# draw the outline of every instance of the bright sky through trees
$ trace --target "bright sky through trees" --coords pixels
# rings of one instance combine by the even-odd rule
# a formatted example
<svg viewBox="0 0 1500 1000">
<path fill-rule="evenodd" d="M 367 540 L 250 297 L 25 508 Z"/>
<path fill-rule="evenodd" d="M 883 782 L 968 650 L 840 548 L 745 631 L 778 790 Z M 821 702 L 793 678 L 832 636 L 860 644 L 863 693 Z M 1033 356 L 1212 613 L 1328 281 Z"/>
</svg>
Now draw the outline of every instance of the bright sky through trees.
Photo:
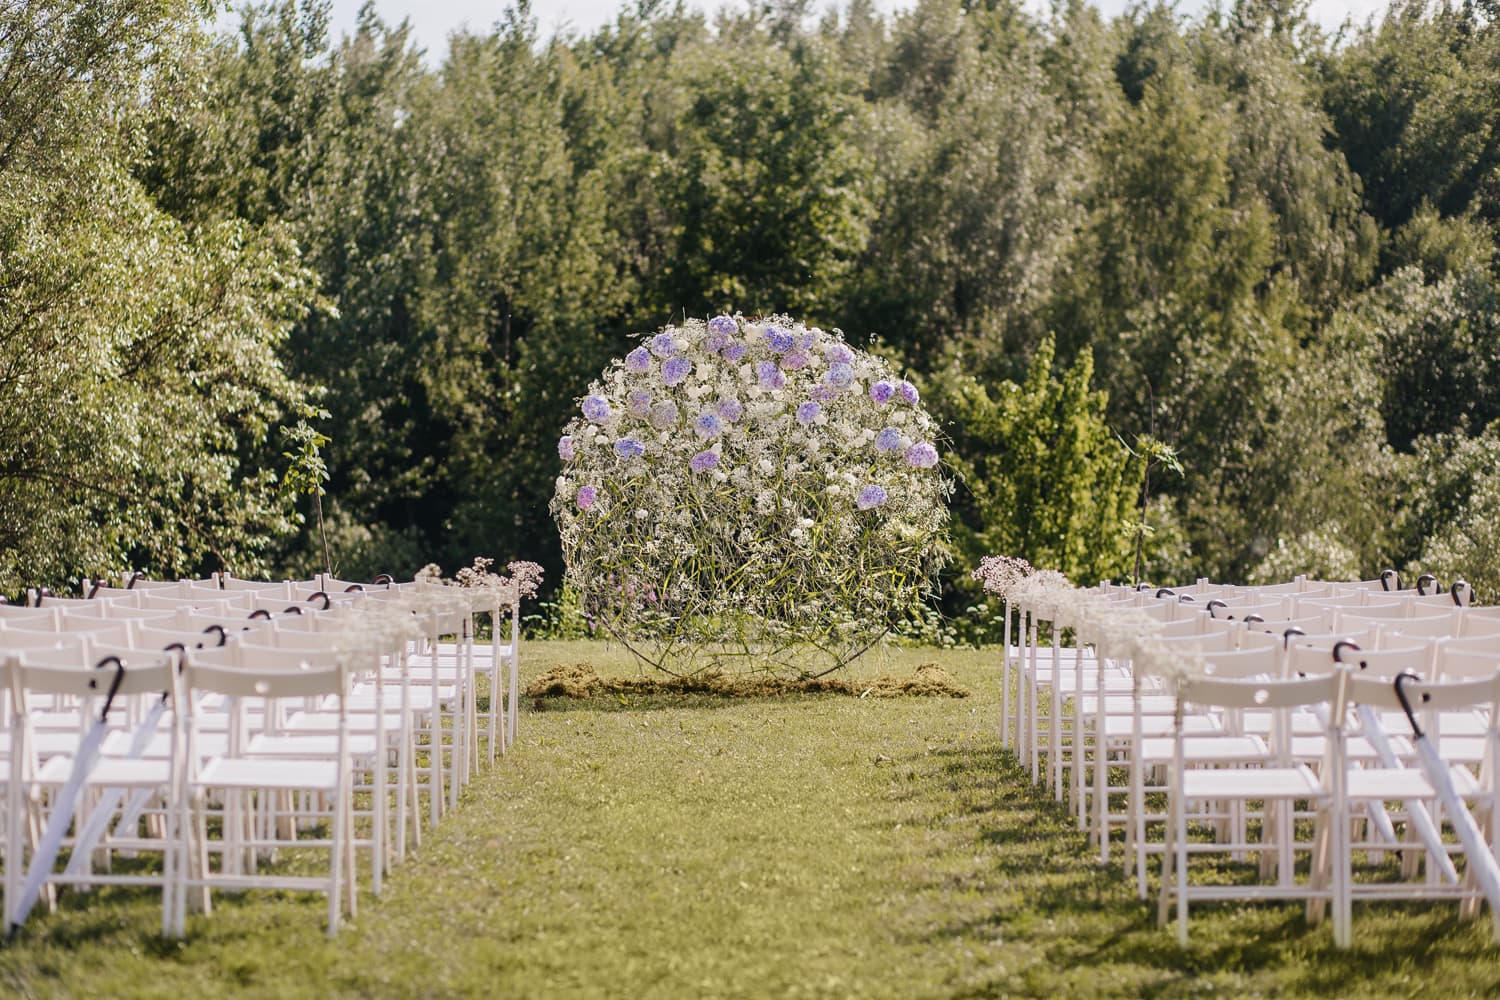
<svg viewBox="0 0 1500 1000">
<path fill-rule="evenodd" d="M 465 25 L 475 31 L 486 31 L 500 15 L 504 5 L 502 0 L 374 0 L 383 18 L 393 24 L 409 17 L 418 43 L 427 50 L 429 63 L 435 62 L 446 51 L 447 35 Z M 533 7 L 544 33 L 567 28 L 587 33 L 610 21 L 629 0 L 536 0 Z M 1383 0 L 1312 0 L 1311 11 L 1313 17 L 1331 29 L 1348 17 L 1359 23 L 1385 8 Z M 364 0 L 333 0 L 332 20 L 334 35 L 351 31 Z M 1124 11 L 1130 0 L 1096 0 L 1097 4 L 1110 16 Z M 692 0 L 692 4 L 711 11 L 734 4 L 737 0 Z M 877 6 L 885 12 L 910 6 L 906 0 L 878 0 Z M 1185 0 L 1179 6 L 1183 13 L 1194 13 L 1210 5 L 1200 0 Z M 237 23 L 237 15 L 229 14 L 220 21 L 228 27 Z"/>
</svg>

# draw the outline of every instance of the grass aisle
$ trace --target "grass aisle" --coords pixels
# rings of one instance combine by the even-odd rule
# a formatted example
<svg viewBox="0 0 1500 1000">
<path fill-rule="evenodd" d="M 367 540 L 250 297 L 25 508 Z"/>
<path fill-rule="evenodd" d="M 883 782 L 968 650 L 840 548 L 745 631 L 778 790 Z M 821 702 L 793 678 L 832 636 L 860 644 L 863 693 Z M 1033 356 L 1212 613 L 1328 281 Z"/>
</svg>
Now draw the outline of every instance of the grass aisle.
<svg viewBox="0 0 1500 1000">
<path fill-rule="evenodd" d="M 23 942 L 0 953 L 0 993 L 45 996 L 176 996 L 242 992 L 262 996 L 884 996 L 1493 995 L 1500 989 L 1500 956 L 1485 944 L 1486 924 L 1459 927 L 1449 906 L 1356 911 L 1356 950 L 1334 953 L 1326 928 L 1308 930 L 1293 907 L 1208 907 L 1193 918 L 1194 947 L 1183 954 L 1114 870 L 1101 870 L 1057 811 L 996 748 L 993 654 L 902 651 L 861 666 L 861 674 L 906 673 L 936 658 L 976 694 L 967 700 L 814 698 L 730 701 L 686 696 L 646 700 L 614 697 L 526 706 L 517 752 L 473 784 L 462 804 L 397 874 L 378 903 L 363 895 L 359 917 L 331 945 L 321 937 L 321 904 L 313 899 L 217 896 L 214 916 L 195 919 L 185 943 L 158 940 L 156 897 L 132 892 L 102 892 L 33 922 Z M 529 677 L 558 662 L 588 661 L 605 673 L 634 670 L 599 644 L 532 644 L 523 669 Z"/>
</svg>

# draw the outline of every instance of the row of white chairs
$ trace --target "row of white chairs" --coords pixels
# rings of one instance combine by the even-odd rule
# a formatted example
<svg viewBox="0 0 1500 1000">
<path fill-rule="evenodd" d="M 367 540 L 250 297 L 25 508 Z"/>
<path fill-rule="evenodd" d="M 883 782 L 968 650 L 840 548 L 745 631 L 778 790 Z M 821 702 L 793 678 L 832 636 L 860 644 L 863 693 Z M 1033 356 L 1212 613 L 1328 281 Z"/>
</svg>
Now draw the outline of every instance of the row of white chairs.
<svg viewBox="0 0 1500 1000">
<path fill-rule="evenodd" d="M 328 895 L 330 936 L 356 907 L 357 857 L 367 855 L 371 890 L 421 841 L 424 811 L 429 827 L 451 808 L 485 756 L 492 761 L 515 740 L 519 609 L 490 608 L 495 640 L 486 648 L 474 645 L 475 607 L 457 588 L 357 584 L 323 578 L 266 585 L 227 579 L 91 588 L 91 596 L 75 600 L 37 593 L 30 607 L 0 606 L 0 673 L 6 703 L 0 742 L 6 764 L 4 914 L 12 928 L 38 899 L 53 904 L 58 885 L 148 884 L 162 889 L 163 933 L 182 934 L 188 907 L 208 911 L 211 889 L 277 888 L 314 890 Z M 305 849 L 327 850 L 329 864 L 320 874 L 306 874 Z M 488 679 L 489 704 L 481 713 L 480 681 Z M 141 852 L 156 856 L 156 864 L 123 860 Z M 290 865 L 265 863 L 290 851 Z M 53 862 L 60 850 L 69 852 L 65 867 Z"/>
<path fill-rule="evenodd" d="M 1313 913 L 1332 903 L 1337 941 L 1348 943 L 1349 907 L 1355 898 L 1461 897 L 1472 915 L 1479 890 L 1456 877 L 1452 828 L 1420 771 L 1407 720 L 1394 705 L 1393 677 L 1406 672 L 1421 677 L 1428 740 L 1454 769 L 1452 782 L 1480 811 L 1493 846 L 1500 829 L 1493 788 L 1496 771 L 1495 675 L 1500 666 L 1500 608 L 1470 607 L 1464 585 L 1439 594 L 1395 590 L 1388 579 L 1352 584 L 1293 583 L 1272 588 L 1188 587 L 1144 591 L 1102 587 L 1097 598 L 1153 619 L 1159 640 L 1197 664 L 1181 684 L 1150 676 L 1117 652 L 1130 646 L 1101 637 L 1085 648 L 1065 646 L 1059 622 L 1048 622 L 1051 644 L 1040 642 L 1038 616 L 1021 607 L 1019 643 L 1005 645 L 1001 740 L 1075 815 L 1108 864 L 1114 834 L 1123 837 L 1126 864 L 1146 897 L 1148 856 L 1164 856 L 1161 905 L 1176 902 L 1183 939 L 1189 899 L 1302 898 Z M 1192 886 L 1186 878 L 1188 856 L 1203 851 L 1258 863 L 1261 880 L 1254 885 Z M 1393 851 L 1400 855 L 1400 878 L 1360 882 L 1350 873 L 1353 856 L 1380 866 Z M 1212 827 L 1214 839 L 1202 847 L 1187 837 L 1189 816 Z M 1294 853 L 1310 850 L 1314 856 L 1312 879 L 1294 879 Z M 1310 818 L 1319 831 L 1313 843 L 1299 845 L 1296 834 Z"/>
</svg>

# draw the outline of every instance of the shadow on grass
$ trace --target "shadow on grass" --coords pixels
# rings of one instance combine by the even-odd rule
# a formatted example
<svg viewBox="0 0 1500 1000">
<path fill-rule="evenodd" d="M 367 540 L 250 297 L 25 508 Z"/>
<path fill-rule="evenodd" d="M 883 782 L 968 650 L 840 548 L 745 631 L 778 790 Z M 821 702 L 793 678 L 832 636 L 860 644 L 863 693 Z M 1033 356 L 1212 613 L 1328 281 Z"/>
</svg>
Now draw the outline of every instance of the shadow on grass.
<svg viewBox="0 0 1500 1000">
<path fill-rule="evenodd" d="M 1480 995 L 1500 993 L 1500 969 L 1487 918 L 1462 924 L 1452 903 L 1355 904 L 1355 947 L 1345 952 L 1334 948 L 1329 924 L 1309 925 L 1302 904 L 1235 902 L 1196 904 L 1192 910 L 1189 947 L 1179 948 L 1172 928 L 1157 927 L 1154 875 L 1150 899 L 1140 901 L 1118 861 L 1103 867 L 1063 806 L 1031 782 L 1029 772 L 1010 752 L 994 748 L 987 750 L 943 750 L 896 764 L 928 772 L 896 794 L 925 809 L 927 822 L 938 829 L 969 830 L 984 848 L 982 877 L 994 902 L 929 931 L 932 941 L 1002 940 L 1027 947 L 1015 953 L 1041 957 L 1018 969 L 1014 959 L 984 971 L 955 996 L 1063 994 L 1083 989 L 1103 995 L 1174 996 L 1202 987 L 1204 979 L 1228 977 L 1235 986 L 1259 993 L 1371 995 L 1426 988 L 1440 992 L 1444 965 L 1464 967 L 1464 989 L 1475 990 L 1475 970 L 1494 969 Z M 1239 875 L 1250 866 L 1222 864 L 1221 876 Z M 920 888 L 940 892 L 948 887 L 949 878 Z"/>
</svg>

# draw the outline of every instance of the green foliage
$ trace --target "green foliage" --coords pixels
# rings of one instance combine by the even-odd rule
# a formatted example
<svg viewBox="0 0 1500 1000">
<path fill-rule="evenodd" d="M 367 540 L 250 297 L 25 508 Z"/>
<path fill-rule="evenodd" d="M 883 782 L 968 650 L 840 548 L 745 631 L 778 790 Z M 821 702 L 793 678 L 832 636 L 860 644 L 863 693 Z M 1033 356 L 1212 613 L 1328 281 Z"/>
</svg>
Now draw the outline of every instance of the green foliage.
<svg viewBox="0 0 1500 1000">
<path fill-rule="evenodd" d="M 638 331 L 718 308 L 792 310 L 877 348 L 949 400 L 955 460 L 971 468 L 962 553 L 1026 542 L 1088 577 L 1125 573 L 1119 548 L 1142 534 L 1152 575 L 1260 580 L 1303 569 L 1337 575 L 1429 558 L 1450 529 L 1424 513 L 1434 504 L 1460 511 L 1469 493 L 1385 487 L 1499 420 L 1495 267 L 1500 208 L 1500 39 L 1491 5 L 1401 4 L 1332 40 L 1292 1 L 1243 0 L 1193 16 L 1156 4 L 1109 19 L 1081 0 L 1052 6 L 923 0 L 890 17 L 865 0 L 817 16 L 802 2 L 745 5 L 707 17 L 665 2 L 630 5 L 598 32 L 545 37 L 532 4 L 518 3 L 423 58 L 406 24 L 388 25 L 366 4 L 350 36 L 332 38 L 328 0 L 264 0 L 244 8 L 236 31 L 216 38 L 202 29 L 212 5 L 188 0 L 38 0 L 0 5 L 0 397 L 12 419 L 0 433 L 0 590 L 148 563 L 155 573 L 310 571 L 336 552 L 345 573 L 412 572 L 431 559 L 460 564 L 476 551 L 539 558 L 559 581 L 561 552 L 545 510 L 559 467 L 551 447 L 582 385 Z M 1054 349 L 1064 368 L 1092 356 L 1086 390 L 1107 400 L 1098 427 L 1170 441 L 1188 474 L 1153 477 L 1146 510 L 1078 519 L 1093 500 L 1109 511 L 1124 482 L 1078 474 L 1063 495 L 1015 487 L 1023 463 L 1055 461 L 1036 449 L 996 457 L 1002 383 L 1026 384 L 1038 358 Z M 296 446 L 277 434 L 314 386 L 326 386 L 320 532 L 274 480 Z"/>
<path fill-rule="evenodd" d="M 274 487 L 268 432 L 304 394 L 280 361 L 287 332 L 312 302 L 315 281 L 280 223 L 254 227 L 234 218 L 187 228 L 162 211 L 126 168 L 139 153 L 140 92 L 162 95 L 202 41 L 188 3 L 72 3 L 44 0 L 0 9 L 0 205 L 0 403 L 10 415 L 0 433 L 0 589 L 14 591 L 27 584 L 64 585 L 71 579 L 143 565 L 160 574 L 197 574 L 213 568 L 251 574 L 267 568 L 274 543 L 291 530 L 290 508 Z"/>
<path fill-rule="evenodd" d="M 1085 349 L 1060 376 L 1054 373 L 1051 339 L 1043 341 L 1032 358 L 1023 383 L 1003 381 L 991 388 L 956 365 L 934 379 L 935 407 L 950 435 L 952 453 L 946 458 L 958 475 L 959 489 L 954 501 L 954 541 L 961 566 L 973 566 L 983 554 L 1002 552 L 1061 571 L 1080 583 L 1121 577 L 1129 572 L 1135 537 L 1129 525 L 1142 483 L 1146 461 L 1119 442 L 1106 421 L 1106 394 L 1092 389 L 1093 360 Z M 965 580 L 954 579 L 953 586 L 965 595 L 976 594 Z"/>
</svg>

